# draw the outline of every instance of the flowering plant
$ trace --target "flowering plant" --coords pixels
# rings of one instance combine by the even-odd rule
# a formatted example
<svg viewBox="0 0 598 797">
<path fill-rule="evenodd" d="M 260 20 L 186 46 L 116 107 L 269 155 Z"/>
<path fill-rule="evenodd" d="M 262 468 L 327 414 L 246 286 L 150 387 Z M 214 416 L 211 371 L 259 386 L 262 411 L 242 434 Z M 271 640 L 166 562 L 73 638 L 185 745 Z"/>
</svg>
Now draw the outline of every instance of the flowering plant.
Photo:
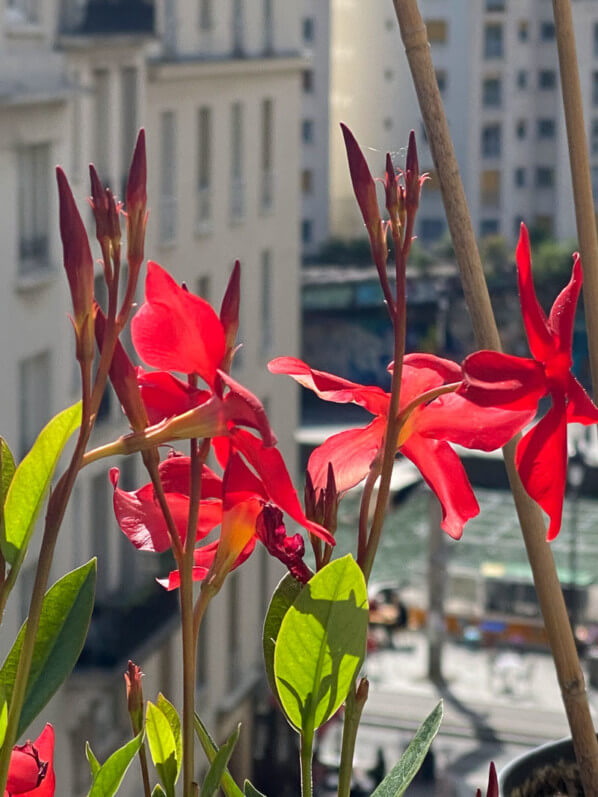
<svg viewBox="0 0 598 797">
<path fill-rule="evenodd" d="M 517 443 L 516 465 L 523 488 L 549 515 L 548 541 L 559 534 L 567 467 L 566 424 L 598 422 L 598 409 L 571 373 L 573 320 L 582 280 L 579 255 L 574 256 L 572 276 L 546 318 L 534 293 L 529 236 L 523 225 L 516 256 L 522 314 L 532 357 L 527 359 L 481 349 L 458 364 L 427 353 L 406 353 L 406 268 L 425 174 L 420 174 L 415 136 L 410 137 L 404 169 L 396 171 L 388 155 L 383 183 L 387 218 L 381 216 L 374 179 L 353 133 L 343 125 L 351 179 L 368 235 L 393 333 L 389 390 L 358 383 L 315 369 L 293 356 L 278 356 L 269 365 L 271 373 L 288 375 L 326 401 L 358 404 L 374 417 L 367 426 L 333 435 L 310 455 L 303 508 L 261 401 L 231 375 L 239 333 L 240 263 L 234 265 L 219 312 L 153 261 L 147 263 L 144 300 L 130 323 L 133 345 L 142 366 L 135 367 L 120 339 L 129 321 L 144 260 L 147 215 L 145 134 L 140 133 L 131 165 L 123 208 L 91 168 L 91 201 L 108 299 L 104 308 L 94 298 L 93 259 L 87 233 L 64 172 L 57 170 L 64 263 L 72 299 L 72 321 L 81 380 L 81 401 L 52 419 L 18 467 L 6 443 L 0 439 L 0 613 L 19 576 L 40 508 L 68 439 L 79 430 L 71 460 L 50 494 L 29 614 L 0 671 L 0 792 L 6 795 L 54 795 L 53 728 L 48 725 L 34 743 L 15 744 L 71 671 L 84 644 L 94 602 L 95 559 L 47 587 L 56 540 L 78 472 L 89 464 L 118 455 L 140 455 L 149 480 L 131 491 L 121 487 L 118 467 L 108 468 L 115 516 L 122 532 L 137 550 L 172 556 L 172 567 L 159 581 L 167 591 L 178 590 L 181 620 L 183 701 L 181 714 L 161 693 L 154 702 L 144 701 L 140 668 L 131 662 L 124 677 L 133 738 L 101 764 L 88 746 L 91 796 L 115 794 L 132 760 L 139 755 L 144 797 L 175 794 L 180 775 L 183 795 L 259 795 L 249 780 L 237 785 L 227 767 L 240 731 L 217 746 L 196 712 L 196 662 L 203 617 L 226 580 L 260 545 L 289 570 L 273 594 L 265 620 L 263 644 L 266 675 L 277 703 L 300 739 L 301 795 L 311 796 L 314 734 L 344 705 L 344 728 L 337 794 L 349 795 L 356 734 L 370 687 L 363 671 L 368 621 L 367 586 L 383 529 L 393 464 L 398 452 L 413 462 L 442 504 L 442 528 L 456 540 L 480 508 L 452 443 L 487 452 L 506 445 L 535 419 L 539 400 L 549 395 L 552 407 Z M 405 754 L 376 790 L 377 797 L 404 794 L 441 724 L 441 703 L 423 723 Z M 100 447 L 88 446 L 107 380 L 111 381 L 132 431 Z M 334 557 L 338 505 L 346 493 L 363 481 L 354 556 Z M 305 563 L 303 534 L 287 532 L 289 519 L 302 529 L 314 551 L 314 571 Z M 127 276 L 121 297 L 121 218 L 125 218 Z M 209 762 L 199 790 L 196 736 Z M 388 242 L 393 251 L 394 288 L 388 275 Z M 499 793 L 492 764 L 487 795 Z"/>
</svg>

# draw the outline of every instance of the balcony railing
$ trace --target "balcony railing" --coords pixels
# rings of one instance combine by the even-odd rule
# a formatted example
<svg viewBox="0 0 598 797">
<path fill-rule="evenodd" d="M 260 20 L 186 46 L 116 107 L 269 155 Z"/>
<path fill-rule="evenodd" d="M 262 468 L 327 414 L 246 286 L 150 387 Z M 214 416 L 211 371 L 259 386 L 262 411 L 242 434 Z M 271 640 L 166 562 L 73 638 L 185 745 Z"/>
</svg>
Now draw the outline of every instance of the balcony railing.
<svg viewBox="0 0 598 797">
<path fill-rule="evenodd" d="M 154 33 L 155 16 L 154 0 L 87 0 L 81 9 L 81 4 L 68 0 L 64 0 L 61 18 L 61 28 L 63 33 L 91 35 L 95 34 Z"/>
</svg>

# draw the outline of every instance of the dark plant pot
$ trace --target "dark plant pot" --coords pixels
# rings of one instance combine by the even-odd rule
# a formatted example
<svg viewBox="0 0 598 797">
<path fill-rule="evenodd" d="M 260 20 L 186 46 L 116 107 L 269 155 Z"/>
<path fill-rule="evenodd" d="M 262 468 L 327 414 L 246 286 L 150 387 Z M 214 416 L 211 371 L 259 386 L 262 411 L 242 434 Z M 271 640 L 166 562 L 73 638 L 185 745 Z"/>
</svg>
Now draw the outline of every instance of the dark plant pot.
<svg viewBox="0 0 598 797">
<path fill-rule="evenodd" d="M 574 784 L 578 784 L 579 794 L 583 794 L 579 785 L 578 772 L 571 739 L 567 738 L 561 740 L 545 744 L 514 759 L 498 774 L 500 797 L 509 797 L 516 795 L 520 797 L 533 797 L 537 795 L 576 794 L 575 790 L 569 791 Z"/>
</svg>

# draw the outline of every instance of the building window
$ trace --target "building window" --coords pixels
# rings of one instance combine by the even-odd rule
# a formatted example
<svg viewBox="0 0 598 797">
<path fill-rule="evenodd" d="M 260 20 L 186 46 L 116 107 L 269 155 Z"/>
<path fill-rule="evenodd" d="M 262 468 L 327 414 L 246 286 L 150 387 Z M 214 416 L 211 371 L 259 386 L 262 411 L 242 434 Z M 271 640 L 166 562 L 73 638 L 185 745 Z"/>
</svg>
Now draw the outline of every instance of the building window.
<svg viewBox="0 0 598 797">
<path fill-rule="evenodd" d="M 201 275 L 197 280 L 197 295 L 209 302 L 211 299 L 211 280 L 210 275 Z"/>
<path fill-rule="evenodd" d="M 6 16 L 11 22 L 20 23 L 34 24 L 39 22 L 39 0 L 8 0 L 7 5 L 7 10 L 10 10 L 11 14 Z"/>
<path fill-rule="evenodd" d="M 591 150 L 592 154 L 598 154 L 598 117 L 592 120 L 590 136 L 590 142 Z"/>
<path fill-rule="evenodd" d="M 555 26 L 553 21 L 549 20 L 545 20 L 540 23 L 540 39 L 543 41 L 550 41 L 554 40 L 555 36 Z"/>
<path fill-rule="evenodd" d="M 301 136 L 304 143 L 314 143 L 314 121 L 311 119 L 305 119 L 302 121 L 301 132 Z"/>
<path fill-rule="evenodd" d="M 303 169 L 301 175 L 301 181 L 302 193 L 310 195 L 313 194 L 313 171 L 309 169 Z"/>
<path fill-rule="evenodd" d="M 273 284 L 272 254 L 271 250 L 264 250 L 262 253 L 261 266 L 261 314 L 260 316 L 262 325 L 261 334 L 261 349 L 263 354 L 267 354 L 271 349 L 273 341 L 273 319 L 272 306 Z"/>
<path fill-rule="evenodd" d="M 598 71 L 594 71 L 592 74 L 592 103 L 594 106 L 598 106 Z"/>
<path fill-rule="evenodd" d="M 245 211 L 243 169 L 243 108 L 241 102 L 234 102 L 231 107 L 231 156 L 230 160 L 231 168 L 231 185 L 230 208 L 231 219 L 234 221 L 239 221 L 243 219 Z"/>
<path fill-rule="evenodd" d="M 18 183 L 18 225 L 19 257 L 18 270 L 20 275 L 27 275 L 33 272 L 50 267 L 49 256 L 49 216 L 48 199 L 50 195 L 50 144 L 36 144 L 18 148 L 17 157 Z"/>
<path fill-rule="evenodd" d="M 445 229 L 445 225 L 442 218 L 422 218 L 420 225 L 420 235 L 422 239 L 427 242 L 433 242 L 439 240 L 442 236 Z"/>
<path fill-rule="evenodd" d="M 554 235 L 554 220 L 553 216 L 549 215 L 537 215 L 534 219 L 534 227 L 539 230 L 543 231 L 546 236 L 551 237 Z"/>
<path fill-rule="evenodd" d="M 480 185 L 481 201 L 484 206 L 495 206 L 499 204 L 500 200 L 500 192 L 501 174 L 499 170 L 482 170 L 480 177 Z"/>
<path fill-rule="evenodd" d="M 208 231 L 211 225 L 212 211 L 212 114 L 210 107 L 205 106 L 198 109 L 197 124 L 197 215 L 196 219 L 198 232 Z"/>
<path fill-rule="evenodd" d="M 486 0 L 486 11 L 491 12 L 499 12 L 505 10 L 505 0 Z"/>
<path fill-rule="evenodd" d="M 30 449 L 42 428 L 50 418 L 52 413 L 51 402 L 51 382 L 50 351 L 45 351 L 24 359 L 19 363 L 19 392 L 20 410 L 19 447 L 21 456 L 25 455 Z"/>
<path fill-rule="evenodd" d="M 160 170 L 160 241 L 164 244 L 172 243 L 176 237 L 176 186 L 177 182 L 176 167 L 176 117 L 174 111 L 163 111 L 160 116 L 160 149 L 161 153 Z"/>
<path fill-rule="evenodd" d="M 598 57 L 598 22 L 596 22 L 595 24 L 594 22 L 593 33 L 593 47 L 594 57 Z"/>
<path fill-rule="evenodd" d="M 260 203 L 262 212 L 268 212 L 272 209 L 274 202 L 274 180 L 273 157 L 274 133 L 273 99 L 265 99 L 262 103 L 262 107 L 261 111 L 262 121 L 261 184 L 261 190 Z"/>
<path fill-rule="evenodd" d="M 500 107 L 502 100 L 502 84 L 500 78 L 487 78 L 483 80 L 482 91 L 482 99 L 484 107 Z"/>
<path fill-rule="evenodd" d="M 385 130 L 391 130 L 393 126 L 393 121 L 392 117 L 388 116 L 383 119 L 383 126 Z"/>
<path fill-rule="evenodd" d="M 94 110 L 94 160 L 99 176 L 106 185 L 111 185 L 111 179 L 113 175 L 111 171 L 110 134 L 112 127 L 111 76 L 107 69 L 94 70 L 94 91 L 95 95 Z"/>
<path fill-rule="evenodd" d="M 524 42 L 528 41 L 529 37 L 529 25 L 527 20 L 520 20 L 518 26 L 518 38 L 520 42 Z"/>
<path fill-rule="evenodd" d="M 138 81 L 138 73 L 135 67 L 126 67 L 121 70 L 121 112 L 120 116 L 121 134 L 120 138 L 121 156 L 121 196 L 125 198 L 128 175 L 128 168 L 135 145 L 139 127 L 137 111 Z"/>
<path fill-rule="evenodd" d="M 385 69 L 384 72 L 384 77 L 387 82 L 393 81 L 392 80 L 394 76 L 394 73 L 392 69 Z"/>
<path fill-rule="evenodd" d="M 304 44 L 309 44 L 313 43 L 315 36 L 315 21 L 313 17 L 305 17 L 302 21 L 302 36 Z"/>
<path fill-rule="evenodd" d="M 554 138 L 555 134 L 555 120 L 551 118 L 544 118 L 542 119 L 538 119 L 537 124 L 537 134 L 538 138 L 543 139 L 549 139 Z"/>
<path fill-rule="evenodd" d="M 517 138 L 522 139 L 526 138 L 527 132 L 527 120 L 518 120 L 516 123 L 516 127 L 515 129 Z"/>
<path fill-rule="evenodd" d="M 428 40 L 431 44 L 444 44 L 447 40 L 447 24 L 446 20 L 432 19 L 426 21 L 426 24 Z"/>
<path fill-rule="evenodd" d="M 310 219 L 303 219 L 301 223 L 301 237 L 303 245 L 310 245 L 313 241 L 313 221 Z"/>
<path fill-rule="evenodd" d="M 554 169 L 551 167 L 538 167 L 536 170 L 536 177 L 535 182 L 537 187 L 542 188 L 548 188 L 554 186 Z"/>
<path fill-rule="evenodd" d="M 233 52 L 237 55 L 243 54 L 244 48 L 244 23 L 243 0 L 233 0 L 232 7 L 232 21 L 233 43 Z"/>
<path fill-rule="evenodd" d="M 503 57 L 504 50 L 503 43 L 503 26 L 498 24 L 487 24 L 484 29 L 484 58 L 488 59 L 501 58 Z"/>
<path fill-rule="evenodd" d="M 553 70 L 540 70 L 538 74 L 538 87 L 543 90 L 550 89 L 554 89 L 556 86 L 556 72 Z"/>
<path fill-rule="evenodd" d="M 518 70 L 516 79 L 517 81 L 517 86 L 519 89 L 523 89 L 527 88 L 528 82 L 528 74 L 526 70 Z"/>
<path fill-rule="evenodd" d="M 263 10 L 264 26 L 264 50 L 267 54 L 273 52 L 274 48 L 274 21 L 273 0 L 264 0 Z"/>
<path fill-rule="evenodd" d="M 480 226 L 480 234 L 481 238 L 483 238 L 494 235 L 498 235 L 500 231 L 500 223 L 498 219 L 494 218 L 488 219 L 482 219 Z"/>
<path fill-rule="evenodd" d="M 447 74 L 445 70 L 436 70 L 436 78 L 439 90 L 442 95 L 445 91 L 447 86 Z"/>
<path fill-rule="evenodd" d="M 516 187 L 521 188 L 526 185 L 527 177 L 526 169 L 523 167 L 517 167 L 514 172 L 514 182 Z"/>
<path fill-rule="evenodd" d="M 483 157 L 499 157 L 501 153 L 501 126 L 497 124 L 487 126 L 482 129 L 482 134 L 481 149 Z"/>
<path fill-rule="evenodd" d="M 303 70 L 302 75 L 302 85 L 304 93 L 312 93 L 314 90 L 314 79 L 313 70 Z"/>
<path fill-rule="evenodd" d="M 199 26 L 201 31 L 206 32 L 212 31 L 214 26 L 213 5 L 213 0 L 199 0 L 199 12 L 198 16 Z"/>
</svg>

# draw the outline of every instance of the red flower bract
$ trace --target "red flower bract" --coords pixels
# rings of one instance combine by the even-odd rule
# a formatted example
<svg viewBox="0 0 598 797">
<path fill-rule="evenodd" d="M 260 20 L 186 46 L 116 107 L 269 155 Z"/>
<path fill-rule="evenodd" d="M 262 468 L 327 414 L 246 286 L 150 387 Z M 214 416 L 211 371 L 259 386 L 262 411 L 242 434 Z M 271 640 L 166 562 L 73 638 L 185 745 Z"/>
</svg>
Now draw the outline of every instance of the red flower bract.
<svg viewBox="0 0 598 797">
<path fill-rule="evenodd" d="M 47 723 L 41 734 L 33 743 L 29 741 L 25 744 L 15 746 L 11 755 L 5 794 L 6 797 L 53 797 L 55 790 L 55 776 L 53 763 L 54 743 L 54 734 L 53 727 Z"/>
<path fill-rule="evenodd" d="M 417 405 L 404 421 L 398 440 L 398 450 L 414 462 L 440 501 L 443 513 L 442 526 L 453 538 L 460 538 L 465 521 L 478 514 L 479 509 L 460 460 L 447 441 L 473 448 L 492 450 L 504 444 L 530 419 L 530 411 L 510 411 L 480 408 L 455 393 L 448 393 L 430 402 Z M 376 417 L 366 428 L 348 430 L 332 436 L 311 454 L 308 469 L 315 488 L 325 488 L 329 463 L 332 464 L 339 493 L 345 492 L 364 478 L 383 443 L 390 395 L 379 387 L 360 385 L 324 372 L 314 370 L 296 358 L 284 357 L 273 360 L 269 365 L 271 372 L 288 374 L 301 384 L 315 391 L 322 399 L 343 403 L 353 402 L 362 406 Z M 456 364 L 432 355 L 412 354 L 404 357 L 399 412 L 403 412 L 419 396 L 435 388 L 461 380 L 461 368 Z"/>
<path fill-rule="evenodd" d="M 566 481 L 567 459 L 567 423 L 574 422 L 588 425 L 598 422 L 598 410 L 571 372 L 572 360 L 571 352 L 575 311 L 582 283 L 582 273 L 579 255 L 575 254 L 570 282 L 557 297 L 547 318 L 536 297 L 532 277 L 530 244 L 526 226 L 522 225 L 516 256 L 521 309 L 532 358 L 515 357 L 492 351 L 477 352 L 466 358 L 463 364 L 464 378 L 463 395 L 478 405 L 502 408 L 524 408 L 535 412 L 539 399 L 548 394 L 553 402 L 550 410 L 521 440 L 517 446 L 516 463 L 519 475 L 527 492 L 550 517 L 547 540 L 555 539 L 560 529 Z"/>
</svg>

